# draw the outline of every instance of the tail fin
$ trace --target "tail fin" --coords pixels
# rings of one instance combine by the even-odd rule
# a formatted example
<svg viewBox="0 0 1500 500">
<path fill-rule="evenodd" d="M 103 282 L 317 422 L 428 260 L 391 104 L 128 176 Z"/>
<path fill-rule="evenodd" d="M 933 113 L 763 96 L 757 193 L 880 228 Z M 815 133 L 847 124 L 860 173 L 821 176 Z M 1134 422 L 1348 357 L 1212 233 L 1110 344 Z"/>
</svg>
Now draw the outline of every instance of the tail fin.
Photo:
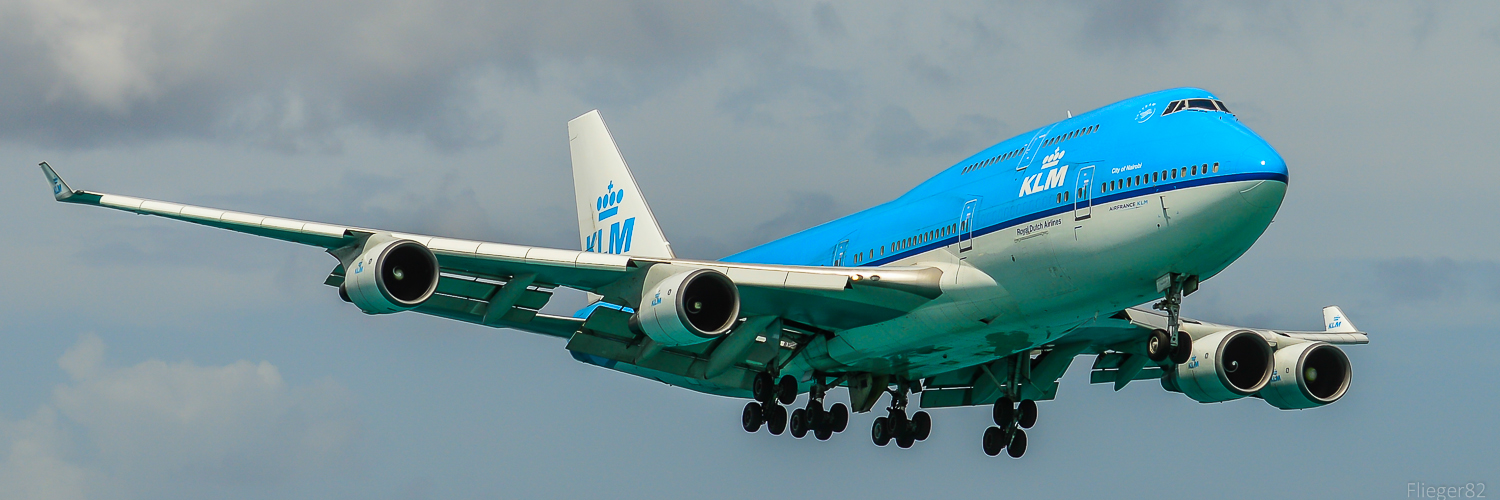
<svg viewBox="0 0 1500 500">
<path fill-rule="evenodd" d="M 1328 306 L 1323 309 L 1324 322 L 1326 326 L 1326 332 L 1333 333 L 1350 333 L 1359 331 L 1346 316 L 1339 306 Z"/>
<path fill-rule="evenodd" d="M 582 249 L 586 251 L 656 258 L 675 258 L 670 247 L 599 113 L 595 109 L 568 122 L 569 138 Z"/>
</svg>

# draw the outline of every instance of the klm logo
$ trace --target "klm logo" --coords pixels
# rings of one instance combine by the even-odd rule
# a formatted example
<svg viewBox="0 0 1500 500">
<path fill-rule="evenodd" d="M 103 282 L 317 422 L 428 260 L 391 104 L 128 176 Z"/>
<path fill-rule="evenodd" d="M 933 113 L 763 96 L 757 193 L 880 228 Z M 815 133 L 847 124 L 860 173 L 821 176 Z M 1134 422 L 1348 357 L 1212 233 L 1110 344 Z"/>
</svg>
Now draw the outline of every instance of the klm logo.
<svg viewBox="0 0 1500 500">
<path fill-rule="evenodd" d="M 1278 382 L 1281 380 L 1280 373 L 1273 370 L 1272 377 L 1270 381 L 1270 382 L 1275 383 L 1273 382 Z"/>
<path fill-rule="evenodd" d="M 1194 369 L 1198 367 L 1199 363 L 1195 356 L 1191 356 L 1188 366 L 1189 369 Z"/>
<path fill-rule="evenodd" d="M 1058 165 L 1066 152 L 1058 148 L 1054 153 L 1044 157 L 1042 169 L 1051 169 L 1028 176 L 1023 181 L 1018 197 L 1021 197 L 1063 186 L 1067 175 L 1068 166 L 1064 165 L 1058 168 L 1052 169 Z"/>
<path fill-rule="evenodd" d="M 53 179 L 54 189 L 54 194 L 60 194 L 62 190 L 62 186 L 60 180 Z"/>
<path fill-rule="evenodd" d="M 1339 316 L 1335 316 L 1332 318 L 1332 322 L 1327 325 L 1327 328 L 1331 330 L 1332 329 L 1340 327 L 1342 324 L 1342 318 Z"/>
<path fill-rule="evenodd" d="M 630 250 L 634 225 L 636 218 L 630 217 L 623 220 L 615 220 L 610 222 L 609 236 L 607 247 L 604 239 L 604 229 L 596 229 L 595 233 L 586 238 L 585 251 L 615 254 L 621 254 Z M 596 207 L 597 219 L 601 224 L 596 224 L 596 228 L 602 227 L 604 222 L 619 215 L 620 205 L 626 195 L 623 189 L 616 190 L 611 181 L 607 187 L 606 194 L 596 198 Z"/>
</svg>

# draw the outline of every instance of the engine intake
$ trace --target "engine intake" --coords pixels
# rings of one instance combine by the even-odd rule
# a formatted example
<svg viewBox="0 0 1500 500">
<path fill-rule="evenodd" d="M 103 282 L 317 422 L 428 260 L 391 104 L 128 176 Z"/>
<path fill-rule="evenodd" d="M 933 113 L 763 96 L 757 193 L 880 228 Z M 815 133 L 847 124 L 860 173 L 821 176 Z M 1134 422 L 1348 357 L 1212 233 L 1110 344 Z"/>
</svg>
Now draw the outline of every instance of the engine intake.
<svg viewBox="0 0 1500 500">
<path fill-rule="evenodd" d="M 1186 363 L 1179 364 L 1162 379 L 1163 388 L 1183 393 L 1198 402 L 1211 403 L 1237 399 L 1255 393 L 1265 387 L 1271 378 L 1273 366 L 1273 353 L 1271 347 L 1261 335 L 1248 330 L 1233 330 L 1216 333 L 1194 340 L 1192 344 L 1192 355 Z"/>
<path fill-rule="evenodd" d="M 1348 389 L 1352 372 L 1350 362 L 1343 351 L 1332 345 L 1321 342 L 1308 342 L 1285 347 L 1275 352 L 1274 374 L 1268 384 L 1259 394 L 1266 402 L 1280 409 L 1303 409 L 1321 406 L 1337 401 Z"/>
<path fill-rule="evenodd" d="M 632 327 L 644 333 L 656 342 L 671 346 L 690 345 L 705 342 L 729 331 L 738 318 L 740 304 L 737 287 L 725 274 L 709 269 L 699 269 L 672 275 L 660 281 L 642 296 L 639 311 L 631 319 Z"/>
<path fill-rule="evenodd" d="M 390 240 L 367 247 L 352 265 L 346 265 L 345 272 L 346 279 L 340 293 L 367 314 L 384 314 L 414 309 L 432 296 L 436 289 L 439 278 L 439 266 L 436 258 L 428 248 L 418 242 L 410 240 Z"/>
</svg>

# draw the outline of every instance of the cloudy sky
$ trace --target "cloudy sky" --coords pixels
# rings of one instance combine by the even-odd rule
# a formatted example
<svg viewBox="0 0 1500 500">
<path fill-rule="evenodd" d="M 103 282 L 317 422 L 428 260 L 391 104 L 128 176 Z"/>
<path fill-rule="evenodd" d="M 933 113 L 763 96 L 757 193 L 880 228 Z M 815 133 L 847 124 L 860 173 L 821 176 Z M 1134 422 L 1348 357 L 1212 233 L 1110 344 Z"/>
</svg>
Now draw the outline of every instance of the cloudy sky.
<svg viewBox="0 0 1500 500">
<path fill-rule="evenodd" d="M 1207 491 L 1226 496 L 1405 498 L 1409 481 L 1445 486 L 1484 481 L 1500 495 L 1500 398 L 1500 232 L 1496 231 L 1500 96 L 1500 7 L 1492 3 L 1095 1 L 913 5 L 860 2 L 779 3 L 367 1 L 0 0 L 0 231 L 0 261 L 0 498 L 419 498 L 882 496 L 1143 496 Z M 739 431 L 740 401 L 706 396 L 577 363 L 552 339 L 413 315 L 365 317 L 320 282 L 336 261 L 313 249 L 152 218 L 53 203 L 35 163 L 48 160 L 79 188 L 331 222 L 559 248 L 577 247 L 565 122 L 600 108 L 679 255 L 713 259 L 888 199 L 976 150 L 1031 128 L 1142 93 L 1179 85 L 1211 89 L 1287 158 L 1293 183 L 1276 221 L 1253 250 L 1186 302 L 1188 316 L 1251 326 L 1315 329 L 1324 305 L 1340 303 L 1374 343 L 1348 349 L 1355 371 L 1353 390 L 1335 406 L 1285 413 L 1253 400 L 1203 406 L 1144 382 L 1118 392 L 1087 384 L 1087 359 L 1075 362 L 1056 401 L 1045 402 L 1025 460 L 988 459 L 978 447 L 988 409 L 939 409 L 932 438 L 910 450 L 876 448 L 867 441 L 869 414 L 853 417 L 850 431 L 827 443 Z M 580 296 L 560 294 L 549 307 L 563 312 L 582 304 Z"/>
</svg>

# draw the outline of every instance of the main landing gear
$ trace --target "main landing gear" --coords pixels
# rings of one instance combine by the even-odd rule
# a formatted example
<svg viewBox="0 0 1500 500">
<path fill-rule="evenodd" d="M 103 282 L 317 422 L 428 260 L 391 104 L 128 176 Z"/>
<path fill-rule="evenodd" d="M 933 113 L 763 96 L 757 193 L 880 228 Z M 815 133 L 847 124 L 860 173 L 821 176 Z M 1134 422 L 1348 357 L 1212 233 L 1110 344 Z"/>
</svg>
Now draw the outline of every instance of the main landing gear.
<svg viewBox="0 0 1500 500">
<path fill-rule="evenodd" d="M 1024 429 L 1032 428 L 1037 418 L 1037 406 L 1033 400 L 1023 400 L 1017 406 L 1010 397 L 1002 397 L 995 403 L 992 416 L 995 425 L 985 430 L 982 442 L 984 452 L 990 456 L 996 456 L 1002 451 L 1007 451 L 1012 458 L 1019 458 L 1024 455 L 1027 445 L 1027 437 Z"/>
<path fill-rule="evenodd" d="M 910 448 L 915 442 L 924 440 L 930 435 L 932 422 L 930 416 L 924 411 L 918 411 L 908 419 L 906 409 L 908 401 L 906 383 L 901 383 L 896 390 L 890 392 L 893 397 L 888 416 L 876 418 L 872 426 L 872 440 L 878 446 L 886 446 L 893 438 L 899 448 Z"/>
<path fill-rule="evenodd" d="M 1188 276 L 1172 273 L 1158 280 L 1158 288 L 1166 293 L 1163 300 L 1153 305 L 1154 309 L 1166 311 L 1168 322 L 1166 330 L 1154 330 L 1147 340 L 1146 351 L 1149 359 L 1159 362 L 1170 358 L 1173 363 L 1178 364 L 1187 362 L 1191 356 L 1191 338 L 1187 333 L 1180 331 L 1180 309 L 1183 296 L 1191 293 L 1198 288 L 1198 280 L 1196 276 Z"/>
<path fill-rule="evenodd" d="M 742 414 L 742 425 L 747 432 L 756 433 L 764 423 L 772 435 L 779 435 L 790 427 L 791 433 L 795 438 L 803 438 L 810 430 L 818 440 L 827 440 L 835 433 L 844 431 L 847 426 L 850 411 L 847 406 L 839 402 L 824 410 L 824 399 L 828 385 L 824 384 L 822 375 L 817 375 L 806 408 L 793 410 L 789 415 L 785 405 L 792 404 L 798 393 L 798 386 L 795 378 L 789 375 L 782 377 L 778 383 L 769 373 L 760 373 L 753 379 L 752 390 L 755 400 L 746 404 Z"/>
</svg>

